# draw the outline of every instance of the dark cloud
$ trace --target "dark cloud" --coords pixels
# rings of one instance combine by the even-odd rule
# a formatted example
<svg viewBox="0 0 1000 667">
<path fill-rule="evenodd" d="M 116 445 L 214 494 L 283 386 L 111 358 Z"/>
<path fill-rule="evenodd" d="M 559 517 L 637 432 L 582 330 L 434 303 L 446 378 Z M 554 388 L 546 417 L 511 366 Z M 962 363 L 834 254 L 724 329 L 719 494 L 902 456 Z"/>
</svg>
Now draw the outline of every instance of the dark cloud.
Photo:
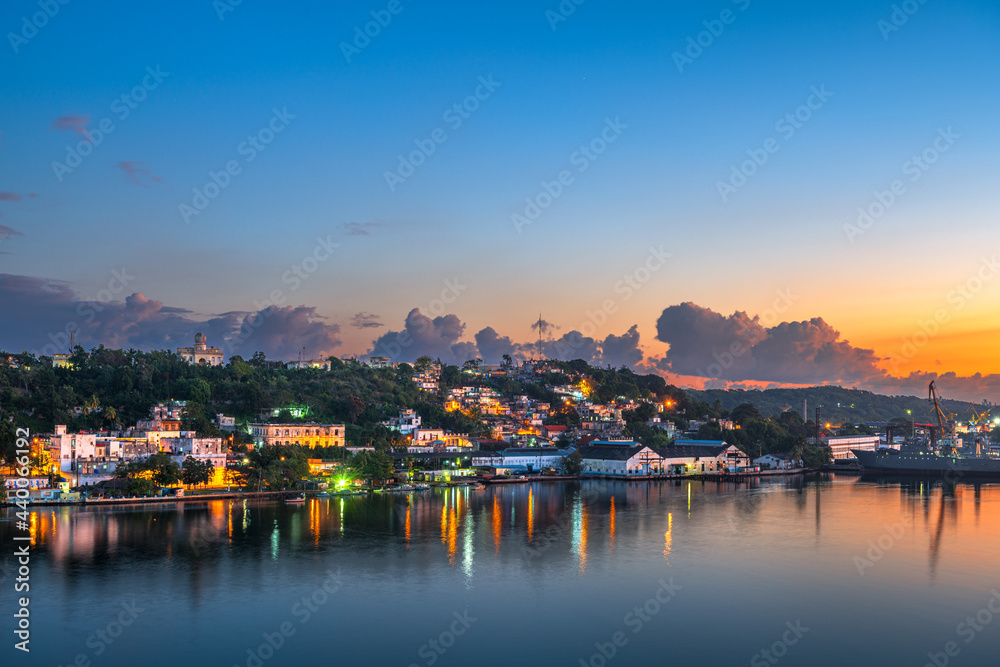
<svg viewBox="0 0 1000 667">
<path fill-rule="evenodd" d="M 475 341 L 480 357 L 485 363 L 493 365 L 499 364 L 504 354 L 510 355 L 513 359 L 526 357 L 523 346 L 513 342 L 509 337 L 501 336 L 491 327 L 486 327 L 475 334 Z"/>
<path fill-rule="evenodd" d="M 0 201 L 19 201 L 23 198 L 21 195 L 13 192 L 0 191 Z"/>
<path fill-rule="evenodd" d="M 378 223 L 370 222 L 363 223 L 352 222 L 350 223 L 346 223 L 340 227 L 345 230 L 347 235 L 362 235 L 366 236 L 370 235 L 370 230 L 371 230 L 378 226 Z"/>
<path fill-rule="evenodd" d="M 601 345 L 601 359 L 602 365 L 609 365 L 613 367 L 620 367 L 637 368 L 645 356 L 639 346 L 639 335 L 637 325 L 633 325 L 624 335 L 617 336 L 613 334 L 607 336 Z"/>
<path fill-rule="evenodd" d="M 90 116 L 87 114 L 72 116 L 63 116 L 56 119 L 53 123 L 53 128 L 62 131 L 69 131 L 81 134 L 87 134 L 87 127 L 90 123 Z"/>
<path fill-rule="evenodd" d="M 187 309 L 165 305 L 136 292 L 121 300 L 119 295 L 104 289 L 88 300 L 79 297 L 66 282 L 0 273 L 0 312 L 17 313 L 17 317 L 5 321 L 0 333 L 0 349 L 50 355 L 67 349 L 70 330 L 76 330 L 78 343 L 89 348 L 101 344 L 113 348 L 170 349 L 191 344 L 195 333 L 205 332 L 210 344 L 223 348 L 227 354 L 239 353 L 249 357 L 256 350 L 263 351 L 269 358 L 294 359 L 303 346 L 310 356 L 322 357 L 332 353 L 340 343 L 338 339 L 339 327 L 327 323 L 310 307 L 273 307 L 259 313 L 232 312 L 205 319 L 197 317 Z"/>
<path fill-rule="evenodd" d="M 670 351 L 655 365 L 662 370 L 674 373 L 734 381 L 771 381 L 803 384 L 864 382 L 884 375 L 875 365 L 879 360 L 872 350 L 857 348 L 840 338 L 840 333 L 820 318 L 799 322 L 784 322 L 769 328 L 762 326 L 758 318 L 739 311 L 728 317 L 692 303 L 684 303 L 664 310 L 657 323 L 657 339 L 670 345 Z"/>
<path fill-rule="evenodd" d="M 125 174 L 130 183 L 143 186 L 148 187 L 146 181 L 158 182 L 162 181 L 148 169 L 143 166 L 144 162 L 134 161 L 121 161 L 116 164 L 117 168 L 121 169 Z"/>
<path fill-rule="evenodd" d="M 543 341 L 542 348 L 545 358 L 567 361 L 581 359 L 592 365 L 600 365 L 601 355 L 598 342 L 593 338 L 585 336 L 578 331 L 574 330 L 565 334 L 558 339 Z"/>
<path fill-rule="evenodd" d="M 390 331 L 375 340 L 368 355 L 390 357 L 396 360 L 411 362 L 424 355 L 452 364 L 461 364 L 467 360 L 477 358 L 478 352 L 474 343 L 460 341 L 465 329 L 465 324 L 452 314 L 437 317 L 432 319 L 422 314 L 418 308 L 414 308 L 407 316 L 402 331 Z"/>
<path fill-rule="evenodd" d="M 370 328 L 377 328 L 385 326 L 379 320 L 379 316 L 372 314 L 363 312 L 359 312 L 352 317 L 351 322 L 351 326 L 361 329 Z"/>
</svg>

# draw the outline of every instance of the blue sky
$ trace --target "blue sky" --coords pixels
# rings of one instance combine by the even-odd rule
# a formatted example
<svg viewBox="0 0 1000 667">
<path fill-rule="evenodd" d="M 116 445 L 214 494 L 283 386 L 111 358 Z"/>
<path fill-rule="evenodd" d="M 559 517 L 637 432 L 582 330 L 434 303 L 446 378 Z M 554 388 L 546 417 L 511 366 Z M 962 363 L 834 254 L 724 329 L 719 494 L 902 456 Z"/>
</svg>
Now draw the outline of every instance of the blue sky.
<svg viewBox="0 0 1000 667">
<path fill-rule="evenodd" d="M 412 0 L 348 63 L 340 46 L 390 3 L 305 3 L 289 8 L 245 1 L 222 15 L 210 1 L 144 6 L 68 2 L 25 43 L 10 44 L 38 3 L 15 1 L 0 9 L 3 113 L 0 117 L 0 190 L 22 197 L 0 201 L 0 224 L 11 230 L 0 246 L 0 273 L 65 282 L 79 299 L 93 299 L 122 265 L 135 275 L 119 298 L 135 292 L 205 321 L 221 313 L 250 311 L 277 288 L 334 327 L 340 353 L 364 353 L 376 335 L 399 329 L 411 308 L 427 308 L 449 279 L 469 286 L 447 310 L 467 325 L 461 340 L 488 326 L 518 342 L 535 338 L 530 325 L 540 312 L 563 333 L 575 329 L 646 259 L 650 247 L 665 247 L 673 258 L 593 335 L 599 339 L 637 325 L 648 359 L 664 355 L 669 345 L 657 337 L 656 320 L 666 307 L 689 301 L 721 313 L 764 311 L 779 290 L 794 286 L 800 294 L 785 315 L 792 321 L 823 317 L 853 342 L 885 358 L 923 316 L 923 301 L 943 300 L 954 282 L 963 280 L 994 241 L 1000 8 L 993 2 L 928 1 L 888 33 L 894 3 L 701 2 L 697 3 L 583 3 L 553 29 L 549 18 L 559 2 L 427 3 Z M 901 173 L 901 166 L 949 127 L 959 137 L 870 230 L 850 242 L 843 228 Z M 107 117 L 116 127 L 77 168 L 59 181 L 52 168 L 83 135 L 54 127 L 59 118 L 83 118 L 91 130 Z M 574 180 L 538 219 L 517 233 L 510 217 L 567 168 Z M 206 209 L 186 223 L 178 209 L 233 159 L 242 170 Z M 392 192 L 384 174 L 440 127 L 448 139 Z M 717 184 L 772 136 L 780 148 L 725 202 Z M 949 323 L 954 337 L 995 329 L 988 315 L 997 288 L 993 286 Z M 599 136 L 608 118 L 628 127 L 580 174 L 571 161 L 575 150 Z M 341 244 L 294 292 L 281 277 L 315 251 L 319 237 Z M 268 124 L 276 108 L 295 116 L 250 163 L 237 147 Z M 833 93 L 790 138 L 776 131 L 775 123 L 807 102 L 814 86 Z M 481 76 L 499 84 L 456 129 L 444 119 L 445 111 L 475 93 Z M 149 67 L 168 74 L 122 120 L 114 101 L 142 82 Z M 943 336 L 926 347 L 912 370 L 926 370 L 949 351 Z M 1 344 L 32 349 L 32 332 L 50 325 L 25 322 Z M 699 34 L 707 47 L 680 71 L 675 60 Z M 374 313 L 385 328 L 349 326 L 358 312 Z"/>
</svg>

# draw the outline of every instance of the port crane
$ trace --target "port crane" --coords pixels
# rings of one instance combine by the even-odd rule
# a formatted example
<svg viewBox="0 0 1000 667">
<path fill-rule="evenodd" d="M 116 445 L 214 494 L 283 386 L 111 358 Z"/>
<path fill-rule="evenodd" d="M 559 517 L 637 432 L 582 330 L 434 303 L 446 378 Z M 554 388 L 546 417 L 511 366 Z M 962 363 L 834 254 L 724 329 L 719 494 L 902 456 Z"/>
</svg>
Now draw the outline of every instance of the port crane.
<svg viewBox="0 0 1000 667">
<path fill-rule="evenodd" d="M 934 413 L 938 426 L 939 440 L 949 434 L 949 430 L 945 427 L 946 417 L 944 411 L 939 402 L 934 381 L 930 381 L 928 391 L 928 400 L 933 405 Z M 942 454 L 950 454 L 950 451 L 946 451 Z M 952 449 L 951 444 L 947 448 Z"/>
</svg>

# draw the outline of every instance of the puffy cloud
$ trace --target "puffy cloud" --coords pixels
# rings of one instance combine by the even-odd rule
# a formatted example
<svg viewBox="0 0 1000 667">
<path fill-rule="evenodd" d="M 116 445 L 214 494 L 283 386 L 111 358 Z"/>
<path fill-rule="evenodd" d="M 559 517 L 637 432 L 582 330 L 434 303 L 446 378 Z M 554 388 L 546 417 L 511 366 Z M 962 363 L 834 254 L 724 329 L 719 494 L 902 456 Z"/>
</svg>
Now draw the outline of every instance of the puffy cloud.
<svg viewBox="0 0 1000 667">
<path fill-rule="evenodd" d="M 0 311 L 18 313 L 17 317 L 5 322 L 0 337 L 0 348 L 10 351 L 28 350 L 38 354 L 49 355 L 67 350 L 70 330 L 77 330 L 77 342 L 87 348 L 101 344 L 113 348 L 171 349 L 192 344 L 194 333 L 205 332 L 210 344 L 223 348 L 227 355 L 237 353 L 248 356 L 260 349 L 270 358 L 293 359 L 304 346 L 309 356 L 328 356 L 339 345 L 337 325 L 328 324 L 310 307 L 272 307 L 259 313 L 231 312 L 205 319 L 196 317 L 187 309 L 169 306 L 135 292 L 120 302 L 110 290 L 103 290 L 90 300 L 81 299 L 66 282 L 0 273 Z"/>
<path fill-rule="evenodd" d="M 379 316 L 372 314 L 363 312 L 359 312 L 352 317 L 351 322 L 351 326 L 361 329 L 368 328 L 377 328 L 385 326 L 379 321 Z"/>
<path fill-rule="evenodd" d="M 501 336 L 491 327 L 487 327 L 475 334 L 475 341 L 480 356 L 485 363 L 495 365 L 501 361 L 504 354 L 509 355 L 513 358 L 523 357 L 522 346 L 513 342 L 509 337 Z"/>
<path fill-rule="evenodd" d="M 408 313 L 402 331 L 390 331 L 375 340 L 369 354 L 373 356 L 386 356 L 401 361 L 411 362 L 424 355 L 452 364 L 460 364 L 467 360 L 476 358 L 478 354 L 475 344 L 470 342 L 460 342 L 466 326 L 453 314 L 436 317 L 432 319 L 422 314 L 418 308 L 414 308 Z"/>
<path fill-rule="evenodd" d="M 136 161 L 119 161 L 116 166 L 124 172 L 127 178 L 131 183 L 145 187 L 149 187 L 142 177 L 147 177 L 149 181 L 158 182 L 162 180 L 155 175 L 148 169 L 142 166 L 145 163 Z"/>
<path fill-rule="evenodd" d="M 543 341 L 542 347 L 544 354 L 547 358 L 566 361 L 581 359 L 592 365 L 600 365 L 601 354 L 598 343 L 595 339 L 585 336 L 579 331 L 571 330 L 558 339 Z"/>
<path fill-rule="evenodd" d="M 612 334 L 607 336 L 601 345 L 601 359 L 602 365 L 609 365 L 613 367 L 620 367 L 637 368 L 643 360 L 644 355 L 639 346 L 640 337 L 637 325 L 633 325 L 625 334 L 618 336 Z"/>
<path fill-rule="evenodd" d="M 87 114 L 72 116 L 62 116 L 56 119 L 53 123 L 53 128 L 62 131 L 69 131 L 81 134 L 87 134 L 87 127 L 90 123 L 90 116 Z"/>
<path fill-rule="evenodd" d="M 657 323 L 657 339 L 670 345 L 669 353 L 656 364 L 662 370 L 680 374 L 736 381 L 748 380 L 793 383 L 856 383 L 882 376 L 882 371 L 876 365 L 879 360 L 872 350 L 857 348 L 839 337 L 841 333 L 820 318 L 799 322 L 784 322 L 769 328 L 762 326 L 758 318 L 739 311 L 728 317 L 692 303 L 683 303 L 664 310 Z"/>
</svg>

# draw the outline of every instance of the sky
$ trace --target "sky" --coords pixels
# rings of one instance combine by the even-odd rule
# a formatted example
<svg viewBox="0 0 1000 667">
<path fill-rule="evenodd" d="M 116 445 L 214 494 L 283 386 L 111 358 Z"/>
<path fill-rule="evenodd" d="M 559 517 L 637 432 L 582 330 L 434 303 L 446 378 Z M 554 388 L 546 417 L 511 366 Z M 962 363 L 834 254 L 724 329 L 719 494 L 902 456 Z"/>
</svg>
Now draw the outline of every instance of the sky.
<svg viewBox="0 0 1000 667">
<path fill-rule="evenodd" d="M 946 397 L 1000 401 L 997 236 L 998 81 L 1000 6 L 987 0 L 809 3 L 775 1 L 427 3 L 416 0 L 276 5 L 222 0 L 150 6 L 14 0 L 0 11 L 0 349 L 48 354 L 63 350 L 71 328 L 81 344 L 158 349 L 187 345 L 199 330 L 229 355 L 264 351 L 270 359 L 375 354 L 407 361 L 425 353 L 452 362 L 535 354 L 540 333 L 543 354 L 661 373 L 681 385 L 722 387 L 833 383 L 891 393 L 923 393 L 932 378 Z"/>
</svg>

